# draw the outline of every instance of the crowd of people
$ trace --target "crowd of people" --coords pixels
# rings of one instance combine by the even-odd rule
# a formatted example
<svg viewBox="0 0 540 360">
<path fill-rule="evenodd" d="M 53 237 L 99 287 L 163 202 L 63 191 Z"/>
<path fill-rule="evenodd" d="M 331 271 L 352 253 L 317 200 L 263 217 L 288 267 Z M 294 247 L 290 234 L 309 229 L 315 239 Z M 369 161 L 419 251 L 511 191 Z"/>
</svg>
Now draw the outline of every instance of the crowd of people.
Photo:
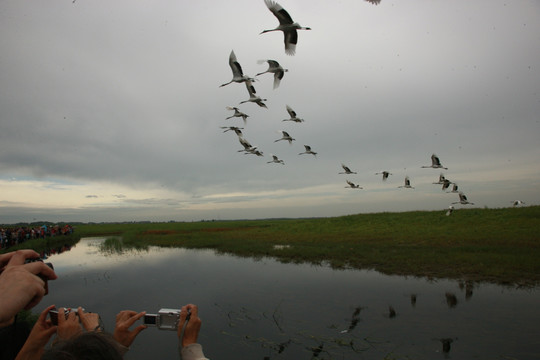
<svg viewBox="0 0 540 360">
<path fill-rule="evenodd" d="M 142 318 L 146 313 L 127 310 L 120 311 L 116 317 L 116 324 L 113 334 L 104 332 L 99 314 L 85 311 L 80 307 L 69 312 L 60 307 L 56 317 L 52 318 L 50 312 L 54 309 L 54 305 L 46 307 L 39 316 L 34 326 L 30 329 L 19 326 L 16 315 L 23 309 L 30 309 L 39 304 L 46 293 L 47 281 L 58 279 L 53 269 L 41 261 L 28 262 L 27 259 L 35 259 L 40 255 L 32 250 L 20 250 L 0 255 L 0 359 L 31 360 L 43 359 L 104 360 L 122 359 L 139 333 L 147 327 L 143 324 L 134 327 L 136 321 Z M 197 341 L 202 322 L 198 315 L 198 307 L 192 303 L 182 306 L 177 326 L 179 357 L 184 360 L 209 360 L 204 357 L 201 345 Z M 51 344 L 47 346 L 54 335 L 55 337 Z"/>
<path fill-rule="evenodd" d="M 4 228 L 0 228 L 0 249 L 7 248 L 14 245 L 22 243 L 27 240 L 41 238 L 43 239 L 60 235 L 68 235 L 72 234 L 74 230 L 72 226 L 68 224 L 63 225 L 49 225 L 51 226 L 44 225 L 32 227 L 28 226 L 22 226 L 10 228 L 8 227 Z"/>
</svg>

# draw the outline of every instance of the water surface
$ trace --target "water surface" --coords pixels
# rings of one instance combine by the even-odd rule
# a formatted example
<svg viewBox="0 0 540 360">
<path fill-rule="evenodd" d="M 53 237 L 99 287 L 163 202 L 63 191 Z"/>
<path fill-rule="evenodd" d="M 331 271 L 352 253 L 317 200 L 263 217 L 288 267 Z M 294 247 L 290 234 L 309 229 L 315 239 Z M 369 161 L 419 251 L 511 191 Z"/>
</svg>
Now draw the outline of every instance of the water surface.
<svg viewBox="0 0 540 360">
<path fill-rule="evenodd" d="M 152 247 L 147 251 L 126 251 L 121 254 L 105 254 L 100 249 L 101 238 L 83 238 L 71 251 L 49 257 L 60 279 L 49 283 L 49 295 L 35 308 L 36 312 L 51 304 L 69 307 L 83 306 L 86 310 L 100 313 L 107 331 L 113 331 L 115 315 L 122 310 L 156 312 L 161 308 L 178 308 L 187 303 L 198 304 L 203 324 L 199 340 L 203 345 L 206 356 L 212 359 L 436 359 L 540 359 L 539 294 L 538 289 L 517 289 L 488 284 L 468 284 L 446 280 L 429 281 L 422 279 L 383 275 L 373 271 L 335 270 L 322 266 L 283 264 L 267 258 L 256 260 L 220 255 L 208 250 L 167 249 Z M 149 328 L 140 333 L 125 359 L 176 359 L 176 333 Z"/>
</svg>

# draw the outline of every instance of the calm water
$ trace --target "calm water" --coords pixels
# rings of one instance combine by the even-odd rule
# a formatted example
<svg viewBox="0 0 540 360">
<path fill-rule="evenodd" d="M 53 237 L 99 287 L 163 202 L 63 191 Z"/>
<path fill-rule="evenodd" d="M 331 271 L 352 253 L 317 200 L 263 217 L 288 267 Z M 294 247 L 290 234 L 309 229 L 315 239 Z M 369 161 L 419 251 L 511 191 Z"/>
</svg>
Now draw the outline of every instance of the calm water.
<svg viewBox="0 0 540 360">
<path fill-rule="evenodd" d="M 487 284 L 461 284 L 455 281 L 440 280 L 436 281 L 385 275 L 367 271 L 338 271 L 323 267 L 284 264 L 268 259 L 256 260 L 217 255 L 212 251 L 152 248 L 143 252 L 129 251 L 122 254 L 107 255 L 99 251 L 101 238 L 82 239 L 71 251 L 49 257 L 60 279 L 49 283 L 49 294 L 35 309 L 36 313 L 50 304 L 69 307 L 83 306 L 86 310 L 100 313 L 108 331 L 113 331 L 115 315 L 122 309 L 156 312 L 161 308 L 178 308 L 189 302 L 198 304 L 203 324 L 199 340 L 203 345 L 206 356 L 212 359 L 348 359 L 399 359 L 540 359 L 540 289 L 513 289 Z M 176 359 L 176 333 L 149 328 L 139 334 L 126 359 Z M 451 339 L 449 351 L 443 351 L 443 339 Z M 395 317 L 390 311 L 391 306 L 395 311 Z"/>
</svg>

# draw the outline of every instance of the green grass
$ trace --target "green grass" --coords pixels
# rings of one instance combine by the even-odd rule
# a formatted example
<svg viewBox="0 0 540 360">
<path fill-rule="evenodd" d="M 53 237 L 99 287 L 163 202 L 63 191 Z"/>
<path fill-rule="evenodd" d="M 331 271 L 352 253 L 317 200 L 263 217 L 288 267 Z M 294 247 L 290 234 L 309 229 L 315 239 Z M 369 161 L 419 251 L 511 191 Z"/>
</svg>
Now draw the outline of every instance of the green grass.
<svg viewBox="0 0 540 360">
<path fill-rule="evenodd" d="M 218 252 L 245 257 L 272 257 L 284 262 L 324 264 L 337 268 L 373 269 L 384 273 L 435 278 L 450 278 L 521 285 L 538 285 L 540 278 L 540 206 L 531 207 L 492 209 L 458 209 L 450 217 L 439 211 L 418 211 L 412 212 L 363 214 L 329 218 L 177 223 L 92 224 L 77 225 L 76 236 L 99 236 L 122 235 L 122 246 L 141 248 L 152 246 L 214 249 Z M 289 245 L 280 249 L 274 245 Z"/>
</svg>

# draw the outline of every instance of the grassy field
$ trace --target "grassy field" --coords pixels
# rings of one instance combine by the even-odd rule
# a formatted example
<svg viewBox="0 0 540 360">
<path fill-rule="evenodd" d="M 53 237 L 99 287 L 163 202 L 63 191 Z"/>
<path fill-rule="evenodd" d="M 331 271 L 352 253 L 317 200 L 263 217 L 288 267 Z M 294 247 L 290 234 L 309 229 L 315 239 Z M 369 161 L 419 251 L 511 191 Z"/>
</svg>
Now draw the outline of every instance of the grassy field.
<svg viewBox="0 0 540 360">
<path fill-rule="evenodd" d="M 517 208 L 487 209 L 458 209 L 449 217 L 441 211 L 418 211 L 412 212 L 363 214 L 329 218 L 240 221 L 223 221 L 178 223 L 89 224 L 77 225 L 75 234 L 79 237 L 121 235 L 123 246 L 141 248 L 152 246 L 214 249 L 218 252 L 245 257 L 272 257 L 284 262 L 327 264 L 335 268 L 373 269 L 383 273 L 434 278 L 451 278 L 474 281 L 485 281 L 512 285 L 537 286 L 540 282 L 540 206 Z"/>
</svg>

